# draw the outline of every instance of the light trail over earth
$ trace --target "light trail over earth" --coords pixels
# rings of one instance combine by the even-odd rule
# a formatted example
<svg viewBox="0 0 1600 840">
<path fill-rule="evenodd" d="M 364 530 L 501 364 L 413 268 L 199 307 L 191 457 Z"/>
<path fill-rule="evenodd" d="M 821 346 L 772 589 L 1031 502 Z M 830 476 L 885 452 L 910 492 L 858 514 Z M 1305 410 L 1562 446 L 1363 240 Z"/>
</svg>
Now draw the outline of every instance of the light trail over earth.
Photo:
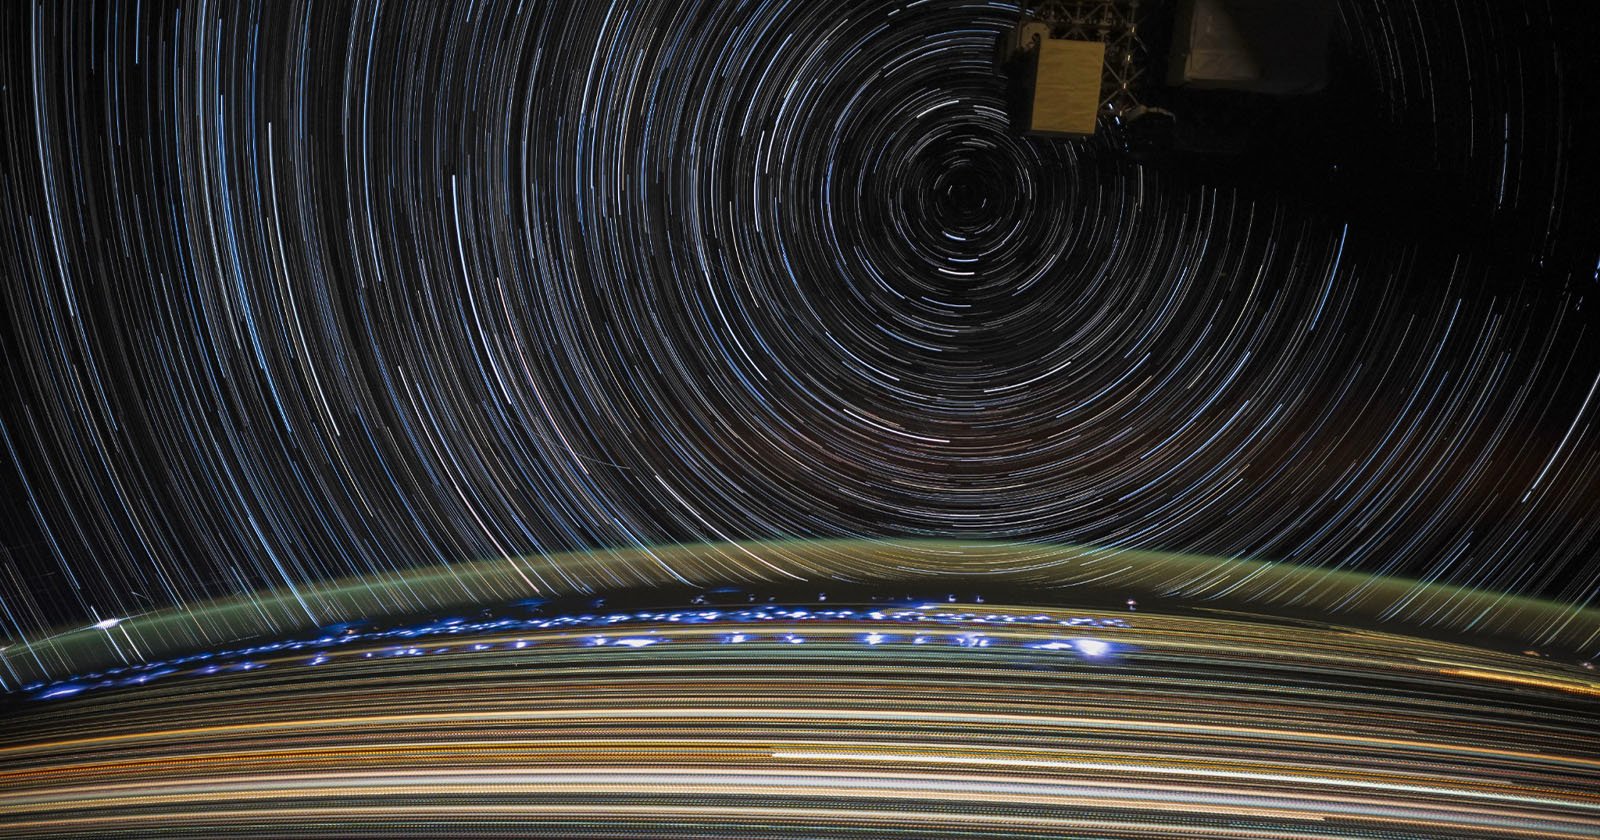
<svg viewBox="0 0 1600 840">
<path fill-rule="evenodd" d="M 1527 655 L 1405 636 L 1237 615 L 1178 615 L 961 603 L 746 604 L 730 603 L 523 618 L 453 619 L 394 632 L 342 630 L 304 647 L 218 657 L 181 666 L 208 674 L 162 673 L 144 685 L 25 702 L 0 731 L 0 833 L 8 837 L 265 833 L 337 837 L 476 832 L 583 836 L 930 836 L 1150 838 L 1600 838 L 1600 682 L 1581 668 Z"/>
<path fill-rule="evenodd" d="M 1460 642 L 1310 620 L 1303 604 L 1288 617 L 1232 611 L 1224 599 L 1120 598 L 1134 589 L 1088 582 L 1053 590 L 1016 584 L 1038 574 L 1038 547 L 965 545 L 969 556 L 889 586 L 896 557 L 928 557 L 934 548 L 827 544 L 664 547 L 667 557 L 729 573 L 743 555 L 748 578 L 788 581 L 711 589 L 635 588 L 631 594 L 467 608 L 453 616 L 355 622 L 172 656 L 136 655 L 182 614 L 137 617 L 93 629 L 134 662 L 15 687 L 0 735 L 0 834 L 8 837 L 268 834 L 335 837 L 509 833 L 558 837 L 879 836 L 1287 838 L 1600 838 L 1600 679 L 1573 650 L 1522 651 L 1497 638 L 1448 628 Z M 1119 581 L 1158 580 L 1211 563 L 1204 558 L 1121 558 Z M 1414 585 L 1351 575 L 1324 581 L 1331 599 L 1412 591 Z M 623 580 L 646 578 L 661 558 L 642 553 L 586 558 Z M 67 662 L 105 661 L 104 647 L 66 636 L 45 649 Z M 199 616 L 282 609 L 283 594 L 201 608 Z M 973 595 L 907 593 L 932 581 L 1008 595 L 1001 603 Z M 801 602 L 793 578 L 807 575 L 836 585 Z M 1033 570 L 978 586 L 972 568 Z M 1423 596 L 1468 605 L 1480 593 L 1438 591 Z M 1382 617 L 1370 608 L 1345 614 L 1354 623 Z M 1022 601 L 1101 602 L 1071 609 Z M 368 590 L 347 581 L 320 596 Z"/>
</svg>

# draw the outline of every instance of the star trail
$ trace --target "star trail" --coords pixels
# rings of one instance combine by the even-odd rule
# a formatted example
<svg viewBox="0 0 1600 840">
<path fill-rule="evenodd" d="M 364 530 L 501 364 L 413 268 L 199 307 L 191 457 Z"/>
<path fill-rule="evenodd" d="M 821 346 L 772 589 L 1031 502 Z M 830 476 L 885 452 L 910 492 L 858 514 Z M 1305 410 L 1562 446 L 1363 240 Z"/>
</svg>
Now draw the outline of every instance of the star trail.
<svg viewBox="0 0 1600 840">
<path fill-rule="evenodd" d="M 334 618 L 306 589 L 328 581 L 489 560 L 533 594 L 603 589 L 616 583 L 596 567 L 527 561 L 562 552 L 769 539 L 984 540 L 1182 553 L 1303 567 L 1294 592 L 1261 591 L 1262 599 L 1315 597 L 1322 570 L 1415 578 L 1380 607 L 1405 616 L 1433 583 L 1553 600 L 1575 621 L 1600 588 L 1600 342 L 1592 312 L 1600 260 L 1592 214 L 1596 155 L 1582 134 L 1578 14 L 1542 2 L 1340 3 L 1344 49 L 1363 92 L 1348 170 L 1443 173 L 1447 210 L 1394 190 L 1335 201 L 1238 173 L 1227 177 L 1129 156 L 1114 127 L 1086 142 L 1040 141 L 1010 132 L 992 47 L 1019 12 L 1002 2 L 565 1 L 513 4 L 7 3 L 0 68 L 6 400 L 0 415 L 8 509 L 0 578 L 0 635 L 14 639 L 276 587 L 313 622 Z"/>
</svg>

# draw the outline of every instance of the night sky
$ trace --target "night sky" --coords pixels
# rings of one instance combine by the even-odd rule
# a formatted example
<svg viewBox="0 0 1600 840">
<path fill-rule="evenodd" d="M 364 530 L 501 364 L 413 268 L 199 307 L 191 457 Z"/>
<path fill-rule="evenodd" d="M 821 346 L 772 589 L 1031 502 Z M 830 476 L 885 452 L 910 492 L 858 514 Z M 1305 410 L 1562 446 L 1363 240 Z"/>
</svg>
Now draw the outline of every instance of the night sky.
<svg viewBox="0 0 1600 840">
<path fill-rule="evenodd" d="M 1600 341 L 1593 76 L 1584 4 L 1523 0 L 1341 0 L 1339 85 L 1312 119 L 1241 162 L 1128 154 L 1113 127 L 1089 141 L 1039 141 L 1010 133 L 992 44 L 1018 14 L 1005 4 L 842 0 L 563 1 L 525 4 L 217 3 L 7 3 L 0 11 L 0 326 L 4 398 L 0 410 L 0 635 L 13 636 L 217 596 L 421 565 L 587 548 L 792 537 L 947 538 L 1093 544 L 1362 570 L 1592 604 L 1600 583 Z"/>
</svg>

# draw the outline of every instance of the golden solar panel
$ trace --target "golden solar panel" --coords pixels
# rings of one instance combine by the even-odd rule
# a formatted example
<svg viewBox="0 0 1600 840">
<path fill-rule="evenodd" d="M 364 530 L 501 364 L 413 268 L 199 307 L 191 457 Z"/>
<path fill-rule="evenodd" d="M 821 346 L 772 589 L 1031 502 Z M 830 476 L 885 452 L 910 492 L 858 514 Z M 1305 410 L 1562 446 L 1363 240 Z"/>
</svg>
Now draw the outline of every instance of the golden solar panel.
<svg viewBox="0 0 1600 840">
<path fill-rule="evenodd" d="M 1088 136 L 1094 133 L 1099 105 L 1105 46 L 1100 42 L 1053 39 L 1043 39 L 1038 50 L 1030 125 L 1030 132 L 1047 134 Z"/>
</svg>

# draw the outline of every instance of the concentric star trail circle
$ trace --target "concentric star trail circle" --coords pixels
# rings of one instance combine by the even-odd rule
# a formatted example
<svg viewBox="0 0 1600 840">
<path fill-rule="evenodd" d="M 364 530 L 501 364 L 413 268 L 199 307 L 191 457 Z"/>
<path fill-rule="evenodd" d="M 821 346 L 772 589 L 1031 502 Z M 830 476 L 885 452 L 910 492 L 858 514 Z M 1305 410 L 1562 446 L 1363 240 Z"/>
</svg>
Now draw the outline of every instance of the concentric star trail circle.
<svg viewBox="0 0 1600 840">
<path fill-rule="evenodd" d="M 1398 160 L 1427 159 L 1491 205 L 1497 248 L 1397 228 L 1390 219 L 1133 162 L 1112 139 L 1046 143 L 1010 133 L 991 49 L 1016 10 L 975 2 L 568 2 L 538 5 L 12 5 L 4 56 L 5 350 L 12 397 L 0 420 L 16 502 L 0 584 L 5 636 L 231 593 L 425 564 L 609 546 L 784 537 L 1005 539 L 1193 552 L 1404 575 L 1590 603 L 1600 580 L 1599 360 L 1587 274 L 1552 268 L 1574 249 L 1595 264 L 1574 189 L 1593 162 L 1571 144 L 1578 96 L 1559 14 L 1462 1 L 1454 15 L 1358 0 L 1340 6 L 1357 75 L 1373 80 L 1372 115 Z"/>
</svg>

